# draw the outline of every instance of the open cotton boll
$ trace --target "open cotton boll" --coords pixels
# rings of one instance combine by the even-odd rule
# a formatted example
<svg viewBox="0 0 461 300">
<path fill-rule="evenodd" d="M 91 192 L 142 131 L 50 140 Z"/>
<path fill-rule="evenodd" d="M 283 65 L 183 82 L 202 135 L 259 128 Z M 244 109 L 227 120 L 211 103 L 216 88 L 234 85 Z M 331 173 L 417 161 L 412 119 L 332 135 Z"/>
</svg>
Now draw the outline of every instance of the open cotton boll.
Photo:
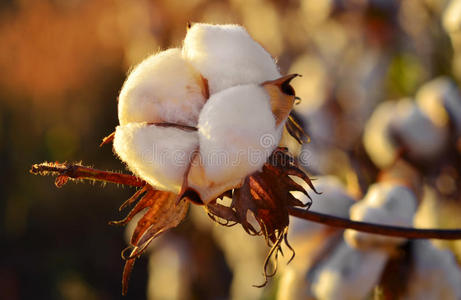
<svg viewBox="0 0 461 300">
<path fill-rule="evenodd" d="M 170 49 L 149 57 L 136 66 L 130 74 L 124 84 L 119 97 L 118 110 L 119 120 L 121 125 L 133 122 L 163 122 L 176 123 L 184 125 L 193 126 L 197 124 L 198 116 L 203 105 L 206 100 L 206 89 L 204 81 L 200 74 L 185 60 L 182 57 L 180 49 Z"/>
<path fill-rule="evenodd" d="M 372 161 L 379 167 L 383 169 L 391 165 L 395 160 L 397 156 L 397 146 L 392 139 L 391 134 L 391 123 L 393 119 L 395 111 L 395 102 L 386 101 L 377 107 L 368 121 L 365 127 L 363 139 L 364 146 Z"/>
<path fill-rule="evenodd" d="M 461 99 L 458 88 L 454 82 L 447 77 L 439 77 L 423 85 L 419 90 L 416 96 L 417 104 L 421 109 L 431 120 L 435 124 L 440 127 L 447 127 L 450 120 L 452 121 L 458 134 L 461 135 Z"/>
<path fill-rule="evenodd" d="M 346 243 L 343 240 L 334 251 L 314 272 L 311 289 L 316 299 L 323 300 L 333 299 L 338 300 L 358 300 L 365 299 L 379 281 L 382 272 L 388 259 L 387 254 L 376 251 L 362 251 L 352 248 Z"/>
<path fill-rule="evenodd" d="M 184 41 L 183 50 L 184 58 L 190 62 L 208 81 L 210 93 L 212 94 L 223 90 L 227 88 L 241 84 L 260 83 L 280 77 L 280 74 L 274 61 L 268 52 L 264 50 L 262 46 L 255 42 L 243 27 L 236 25 L 213 25 L 196 23 L 188 31 Z"/>
<path fill-rule="evenodd" d="M 412 191 L 406 187 L 390 183 L 380 182 L 382 183 L 373 184 L 369 189 L 363 200 L 350 207 L 350 216 L 351 220 L 381 224 L 407 227 L 411 227 L 413 218 L 417 208 L 417 201 L 416 197 Z M 404 242 L 406 239 L 390 237 L 360 232 L 353 230 L 347 229 L 344 234 L 345 240 L 352 246 L 360 249 L 391 250 L 396 246 Z"/>
<path fill-rule="evenodd" d="M 436 300 L 440 299 L 453 300 L 461 299 L 461 270 L 452 253 L 446 250 L 441 250 L 436 248 L 428 240 L 416 240 L 413 244 L 412 253 L 413 261 L 412 265 L 413 269 L 408 282 L 407 292 L 403 299 L 414 300 L 424 299 L 427 300 Z"/>
<path fill-rule="evenodd" d="M 176 193 L 180 191 L 186 171 L 190 163 L 190 158 L 193 152 L 198 146 L 198 140 L 197 133 L 169 127 L 160 127 L 139 123 L 132 123 L 116 127 L 114 141 L 114 149 L 122 161 L 124 161 L 132 172 L 150 184 L 155 188 Z"/>
<path fill-rule="evenodd" d="M 454 33 L 460 30 L 461 28 L 461 0 L 451 0 L 450 2 L 445 9 L 444 13 L 443 14 L 443 19 L 442 19 L 445 30 L 449 33 Z"/>
</svg>

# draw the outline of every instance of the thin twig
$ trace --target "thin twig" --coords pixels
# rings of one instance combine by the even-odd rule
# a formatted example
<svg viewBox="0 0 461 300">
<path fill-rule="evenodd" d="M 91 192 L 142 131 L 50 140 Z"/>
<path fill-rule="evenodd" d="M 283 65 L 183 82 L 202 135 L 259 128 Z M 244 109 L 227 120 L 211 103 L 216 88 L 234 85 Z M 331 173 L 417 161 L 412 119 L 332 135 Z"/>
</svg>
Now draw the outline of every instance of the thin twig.
<svg viewBox="0 0 461 300">
<path fill-rule="evenodd" d="M 66 183 L 69 178 L 74 179 L 81 179 L 92 180 L 139 187 L 145 186 L 146 182 L 132 175 L 100 170 L 76 164 L 66 163 L 53 163 L 45 162 L 40 164 L 34 164 L 30 171 L 32 174 L 39 175 L 48 175 L 57 176 L 56 184 L 59 188 Z"/>
<path fill-rule="evenodd" d="M 290 215 L 306 220 L 334 227 L 339 227 L 345 229 L 353 229 L 358 231 L 389 236 L 399 237 L 413 239 L 444 239 L 448 240 L 461 239 L 461 229 L 446 230 L 434 229 L 420 229 L 385 225 L 354 221 L 342 218 L 310 211 L 298 208 L 291 208 L 289 211 Z M 45 163 L 32 165 L 31 173 L 41 175 L 51 175 L 58 176 L 56 183 L 59 187 L 67 182 L 67 178 L 79 179 L 96 180 L 138 187 L 144 186 L 146 183 L 142 180 L 132 175 L 100 170 L 87 167 L 77 164 Z"/>
<path fill-rule="evenodd" d="M 461 230 L 457 229 L 450 230 L 432 229 L 420 229 L 404 227 L 385 225 L 380 224 L 354 221 L 347 219 L 305 210 L 298 208 L 291 208 L 289 211 L 290 215 L 306 220 L 334 227 L 338 227 L 346 229 L 353 229 L 358 231 L 389 236 L 399 237 L 411 239 L 443 239 L 450 240 L 461 239 Z"/>
</svg>

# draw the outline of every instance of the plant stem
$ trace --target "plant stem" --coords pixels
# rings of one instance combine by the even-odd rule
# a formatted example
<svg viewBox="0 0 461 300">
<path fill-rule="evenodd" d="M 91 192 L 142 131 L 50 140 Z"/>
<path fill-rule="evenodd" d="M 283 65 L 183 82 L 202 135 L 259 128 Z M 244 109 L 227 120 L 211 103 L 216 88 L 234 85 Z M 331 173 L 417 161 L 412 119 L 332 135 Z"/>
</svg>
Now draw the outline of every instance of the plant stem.
<svg viewBox="0 0 461 300">
<path fill-rule="evenodd" d="M 450 240 L 461 239 L 461 230 L 457 229 L 450 230 L 432 229 L 420 229 L 404 227 L 385 225 L 373 223 L 361 222 L 310 211 L 308 211 L 298 208 L 291 208 L 289 211 L 290 215 L 306 220 L 334 227 L 338 227 L 346 229 L 353 229 L 358 231 L 389 236 L 399 237 L 411 239 L 443 239 Z"/>
</svg>

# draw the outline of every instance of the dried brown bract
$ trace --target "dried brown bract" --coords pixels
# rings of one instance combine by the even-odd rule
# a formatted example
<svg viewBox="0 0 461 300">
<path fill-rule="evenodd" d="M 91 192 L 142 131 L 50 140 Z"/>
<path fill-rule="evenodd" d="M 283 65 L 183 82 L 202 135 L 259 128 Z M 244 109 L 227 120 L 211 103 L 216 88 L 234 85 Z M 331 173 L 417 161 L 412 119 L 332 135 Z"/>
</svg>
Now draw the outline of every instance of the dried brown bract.
<svg viewBox="0 0 461 300">
<path fill-rule="evenodd" d="M 297 165 L 295 161 L 286 148 L 279 147 L 272 154 L 261 171 L 256 172 L 247 177 L 241 187 L 228 192 L 226 196 L 232 196 L 232 202 L 229 208 L 214 201 L 207 205 L 210 216 L 215 220 L 219 218 L 232 223 L 240 223 L 247 233 L 254 235 L 263 235 L 271 249 L 266 259 L 264 267 L 265 282 L 261 286 L 267 284 L 267 278 L 275 275 L 276 267 L 272 273 L 267 272 L 270 259 L 274 254 L 277 259 L 278 252 L 283 253 L 281 249 L 283 240 L 293 254 L 290 260 L 294 257 L 294 251 L 289 244 L 287 238 L 287 231 L 289 223 L 289 209 L 298 207 L 309 209 L 311 202 L 303 203 L 292 195 L 291 191 L 300 191 L 310 198 L 306 190 L 299 184 L 294 181 L 290 176 L 294 176 L 303 180 L 313 191 L 317 193 L 310 179 Z M 255 228 L 256 224 L 250 222 L 253 215 L 260 228 Z"/>
</svg>

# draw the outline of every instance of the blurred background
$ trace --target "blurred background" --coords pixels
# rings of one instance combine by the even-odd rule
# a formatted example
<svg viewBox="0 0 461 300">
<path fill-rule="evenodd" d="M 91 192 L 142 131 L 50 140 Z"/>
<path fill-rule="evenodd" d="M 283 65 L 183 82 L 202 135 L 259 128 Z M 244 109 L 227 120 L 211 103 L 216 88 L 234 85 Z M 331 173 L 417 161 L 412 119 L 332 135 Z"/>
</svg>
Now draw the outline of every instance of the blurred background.
<svg viewBox="0 0 461 300">
<path fill-rule="evenodd" d="M 330 203 L 316 210 L 349 217 L 349 207 L 367 196 L 370 185 L 392 182 L 403 183 L 416 207 L 403 217 L 421 227 L 461 227 L 461 141 L 461 100 L 458 89 L 461 73 L 461 0 L 270 0 L 189 0 L 3 0 L 0 6 L 0 299 L 121 299 L 121 279 L 123 263 L 119 253 L 126 245 L 124 228 L 109 226 L 108 221 L 124 217 L 117 209 L 135 190 L 129 188 L 96 184 L 70 183 L 57 190 L 52 178 L 33 176 L 28 171 L 32 164 L 44 161 L 77 162 L 107 170 L 125 170 L 108 146 L 98 148 L 101 138 L 112 132 L 117 124 L 117 95 L 130 68 L 149 55 L 169 47 L 180 47 L 186 32 L 186 22 L 239 23 L 277 59 L 281 72 L 303 74 L 292 83 L 302 102 L 296 108 L 296 116 L 313 141 L 302 148 L 308 155 L 304 168 L 318 179 L 323 192 L 336 191 Z M 150 251 L 137 261 L 125 299 L 353 299 L 390 296 L 385 288 L 389 270 L 406 276 L 399 276 L 400 285 L 391 288 L 405 299 L 419 299 L 424 286 L 432 291 L 449 291 L 445 294 L 433 292 L 434 299 L 459 299 L 461 246 L 459 242 L 436 242 L 422 245 L 406 241 L 393 242 L 399 255 L 349 244 L 346 252 L 337 251 L 338 238 L 344 244 L 343 232 L 321 228 L 307 222 L 294 222 L 292 236 L 298 254 L 291 268 L 283 269 L 286 259 L 280 261 L 281 271 L 265 289 L 251 287 L 262 282 L 262 265 L 268 249 L 262 238 L 246 236 L 240 227 L 224 228 L 212 223 L 200 208 L 191 210 L 185 222 L 153 243 Z M 372 270 L 375 280 L 362 286 L 363 294 L 351 294 L 340 283 L 354 284 L 344 279 L 326 279 L 337 293 L 322 291 L 321 269 L 345 270 L 334 263 L 345 252 L 355 257 L 353 269 L 369 261 L 382 263 Z M 438 275 L 439 280 L 421 278 L 422 271 Z"/>
</svg>

